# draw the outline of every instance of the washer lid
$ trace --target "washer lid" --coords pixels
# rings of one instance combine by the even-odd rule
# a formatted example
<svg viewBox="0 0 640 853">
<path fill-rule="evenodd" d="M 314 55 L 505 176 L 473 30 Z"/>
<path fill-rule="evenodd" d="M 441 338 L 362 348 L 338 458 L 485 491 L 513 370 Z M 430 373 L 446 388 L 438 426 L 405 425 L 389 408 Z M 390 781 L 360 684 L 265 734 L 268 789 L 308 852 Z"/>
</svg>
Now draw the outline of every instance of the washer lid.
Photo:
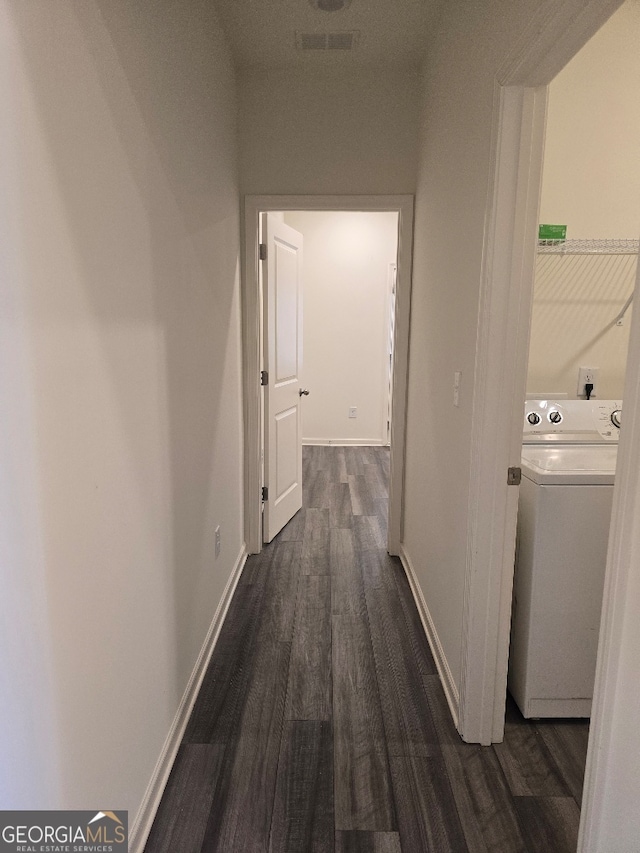
<svg viewBox="0 0 640 853">
<path fill-rule="evenodd" d="M 614 483 L 617 454 L 617 445 L 548 445 L 524 445 L 522 455 L 522 475 L 535 483 L 542 485 L 609 485 Z"/>
</svg>

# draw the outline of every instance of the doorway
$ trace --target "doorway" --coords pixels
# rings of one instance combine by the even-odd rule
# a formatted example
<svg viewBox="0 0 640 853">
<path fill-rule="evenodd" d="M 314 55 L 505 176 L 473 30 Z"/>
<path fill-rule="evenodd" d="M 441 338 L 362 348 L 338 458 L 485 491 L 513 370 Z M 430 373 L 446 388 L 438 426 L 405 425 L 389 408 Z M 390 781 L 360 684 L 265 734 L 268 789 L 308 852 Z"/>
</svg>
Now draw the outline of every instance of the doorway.
<svg viewBox="0 0 640 853">
<path fill-rule="evenodd" d="M 460 726 L 469 739 L 499 740 L 502 732 L 510 618 L 517 489 L 509 489 L 504 469 L 519 467 L 522 435 L 522 402 L 525 391 L 533 277 L 548 83 L 602 25 L 620 3 L 591 2 L 579 10 L 569 2 L 552 15 L 497 75 L 494 121 L 494 177 L 485 247 L 477 361 L 484 370 L 474 407 L 474 444 L 480 450 L 473 464 L 472 501 L 476 498 L 469 533 L 469 547 L 473 557 L 467 568 L 468 587 L 465 602 Z M 598 849 L 598 831 L 616 814 L 622 814 L 634 788 L 630 773 L 617 773 L 613 784 L 611 768 L 624 766 L 624 756 L 637 737 L 630 717 L 638 670 L 631 667 L 632 648 L 638 641 L 638 622 L 627 613 L 628 589 L 637 589 L 638 525 L 637 503 L 640 493 L 640 454 L 637 450 L 640 431 L 640 317 L 632 316 L 624 396 L 626 425 L 621 435 L 608 556 L 579 849 Z"/>
<path fill-rule="evenodd" d="M 636 190 L 640 187 L 637 141 L 640 136 L 640 103 L 625 96 L 636 89 L 640 77 L 637 44 L 640 39 L 640 6 L 626 2 L 552 81 L 549 90 L 540 208 L 540 230 L 535 265 L 526 391 L 525 441 L 519 501 L 515 583 L 510 650 L 510 690 L 524 716 L 589 718 L 594 676 L 618 436 L 629 335 L 629 318 L 636 276 L 640 219 Z M 540 520 L 540 503 L 555 494 L 556 508 L 549 519 Z M 550 661 L 561 646 L 566 651 L 555 673 Z M 574 460 L 580 459 L 580 470 L 574 470 Z M 534 459 L 545 467 L 531 467 Z M 542 598 L 554 605 L 538 605 Z M 540 416 L 542 426 L 531 425 Z M 558 424 L 549 429 L 552 416 Z"/>
<path fill-rule="evenodd" d="M 391 554 L 397 554 L 402 536 L 402 496 L 404 472 L 405 421 L 411 274 L 413 203 L 413 196 L 378 196 L 366 197 L 334 196 L 327 197 L 301 196 L 250 196 L 245 198 L 245 241 L 243 287 L 245 422 L 245 535 L 248 553 L 258 553 L 262 545 L 261 517 L 262 513 L 262 445 L 260 373 L 261 367 L 261 326 L 259 257 L 260 223 L 262 214 L 269 213 L 342 211 L 347 212 L 384 212 L 397 214 L 397 278 L 395 303 L 392 423 L 390 445 L 389 528 L 387 548 Z"/>
</svg>

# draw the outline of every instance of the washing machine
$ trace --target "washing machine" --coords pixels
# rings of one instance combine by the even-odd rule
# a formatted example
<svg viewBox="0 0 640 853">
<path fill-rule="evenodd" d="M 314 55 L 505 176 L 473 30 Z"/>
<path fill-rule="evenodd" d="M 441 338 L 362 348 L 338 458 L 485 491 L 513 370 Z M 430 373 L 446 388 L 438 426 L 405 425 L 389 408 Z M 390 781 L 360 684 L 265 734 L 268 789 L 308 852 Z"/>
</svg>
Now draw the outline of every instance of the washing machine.
<svg viewBox="0 0 640 853">
<path fill-rule="evenodd" d="M 590 717 L 610 520 L 622 406 L 620 400 L 530 400 L 525 405 L 512 619 L 508 687 L 525 718 L 565 717 Z"/>
</svg>

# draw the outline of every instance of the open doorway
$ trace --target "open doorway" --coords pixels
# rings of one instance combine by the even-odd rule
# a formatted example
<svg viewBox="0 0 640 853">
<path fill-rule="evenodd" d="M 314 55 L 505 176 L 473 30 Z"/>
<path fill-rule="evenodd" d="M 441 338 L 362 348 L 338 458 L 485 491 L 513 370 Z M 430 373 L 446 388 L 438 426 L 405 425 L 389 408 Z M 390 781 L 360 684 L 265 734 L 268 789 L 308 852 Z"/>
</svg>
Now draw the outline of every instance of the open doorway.
<svg viewBox="0 0 640 853">
<path fill-rule="evenodd" d="M 517 506 L 516 476 L 522 451 L 522 424 L 538 222 L 538 211 L 548 84 L 613 12 L 617 4 L 593 3 L 581 10 L 581 20 L 554 31 L 545 25 L 546 38 L 533 38 L 498 74 L 495 120 L 495 179 L 492 197 L 492 214 L 486 236 L 478 357 L 486 371 L 474 409 L 474 438 L 484 454 L 473 461 L 472 498 L 482 490 L 486 501 L 473 513 L 470 543 L 473 555 L 467 570 L 469 587 L 465 602 L 461 726 L 467 736 L 499 740 L 502 732 L 513 570 L 513 547 Z M 579 850 L 600 849 L 596 841 L 604 824 L 612 837 L 614 816 L 625 813 L 620 803 L 633 798 L 637 785 L 623 760 L 630 743 L 637 740 L 631 704 L 636 693 L 637 669 L 630 661 L 638 640 L 638 623 L 627 610 L 629 588 L 637 589 L 638 539 L 637 499 L 640 492 L 640 460 L 637 448 L 639 427 L 640 324 L 637 314 L 631 318 L 624 396 L 626 426 L 621 432 L 606 569 L 602 615 L 580 833 Z M 474 674 L 485 662 L 498 660 L 494 677 L 476 679 Z M 638 838 L 629 822 L 618 834 L 620 838 Z M 504 404 L 500 417 L 491 413 L 501 399 Z"/>
<path fill-rule="evenodd" d="M 518 518 L 508 688 L 523 717 L 539 719 L 541 731 L 562 739 L 568 750 L 573 748 L 576 779 L 582 783 L 595 675 L 632 306 L 637 271 L 640 227 L 638 140 L 640 136 L 640 105 L 634 96 L 640 77 L 637 43 L 640 38 L 640 6 L 626 2 L 553 80 L 549 87 L 540 208 L 540 235 L 535 261 Z"/>
<path fill-rule="evenodd" d="M 372 446 L 389 445 L 390 359 L 392 348 L 390 333 L 393 311 L 390 295 L 390 268 L 396 265 L 398 217 L 397 212 L 297 211 L 283 214 L 285 222 L 302 234 L 304 249 L 303 285 L 303 336 L 302 385 L 311 391 L 302 411 L 302 440 L 305 445 L 349 445 Z"/>
<path fill-rule="evenodd" d="M 263 433 L 263 543 L 268 543 L 294 518 L 302 504 L 303 446 L 362 447 L 389 447 L 392 415 L 393 333 L 395 314 L 395 276 L 398 242 L 398 216 L 397 212 L 321 211 L 290 211 L 264 214 L 261 223 L 261 287 L 263 380 L 262 413 Z"/>
<path fill-rule="evenodd" d="M 348 396 L 343 399 L 336 395 L 336 423 L 322 425 L 322 419 L 308 420 L 308 429 L 322 429 L 324 434 L 306 435 L 307 443 L 386 443 L 386 421 L 391 420 L 388 538 L 387 547 L 390 553 L 397 553 L 401 539 L 402 521 L 402 490 L 404 474 L 404 447 L 412 236 L 413 197 L 313 197 L 248 197 L 245 201 L 245 272 L 244 278 L 245 368 L 245 532 L 248 550 L 256 554 L 262 546 L 262 448 L 260 372 L 263 347 L 261 343 L 260 270 L 259 250 L 261 216 L 270 212 L 280 214 L 283 219 L 300 220 L 315 211 L 325 215 L 325 226 L 332 221 L 326 215 L 379 214 L 396 219 L 396 254 L 384 261 L 383 281 L 385 289 L 389 284 L 388 267 L 392 263 L 397 269 L 394 306 L 393 379 L 389 383 L 387 355 L 383 346 L 375 381 L 381 393 L 367 395 L 367 406 L 373 412 L 368 419 L 359 418 L 359 405 L 352 400 L 353 387 L 342 389 Z M 383 293 L 379 312 L 380 340 L 384 341 L 391 321 L 388 298 Z M 349 236 L 343 227 L 338 231 L 346 249 L 355 238 L 355 230 Z M 357 434 L 357 430 L 367 419 L 374 432 L 366 436 Z M 322 325 L 317 322 L 316 339 L 322 339 Z M 392 383 L 394 400 L 389 404 L 388 395 Z M 348 417 L 354 407 L 357 417 Z M 393 413 L 388 419 L 389 405 Z M 354 219 L 352 226 L 358 229 Z"/>
</svg>

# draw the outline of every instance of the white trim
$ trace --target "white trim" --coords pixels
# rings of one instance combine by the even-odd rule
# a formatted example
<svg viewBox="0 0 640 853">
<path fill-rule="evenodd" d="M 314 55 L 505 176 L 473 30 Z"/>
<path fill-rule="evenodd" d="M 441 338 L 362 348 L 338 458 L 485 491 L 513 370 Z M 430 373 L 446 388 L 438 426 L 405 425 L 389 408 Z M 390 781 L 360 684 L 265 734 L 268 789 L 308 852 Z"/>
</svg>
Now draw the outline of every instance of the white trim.
<svg viewBox="0 0 640 853">
<path fill-rule="evenodd" d="M 396 315 L 394 348 L 393 405 L 389 491 L 388 552 L 398 554 L 402 536 L 409 332 L 412 262 L 414 197 L 410 195 L 380 196 L 294 196 L 249 196 L 244 198 L 242 291 L 243 295 L 243 351 L 245 479 L 245 539 L 248 553 L 257 553 L 262 549 L 261 520 L 262 509 L 261 486 L 260 386 L 259 382 L 260 360 L 259 342 L 260 326 L 258 239 L 259 217 L 262 212 L 296 210 L 390 212 L 398 212 L 398 229 Z"/>
<path fill-rule="evenodd" d="M 601 27 L 623 2 L 623 0 L 547 0 L 541 4 L 509 56 L 498 72 L 497 79 L 501 85 L 535 87 L 546 86 Z"/>
<path fill-rule="evenodd" d="M 212 654 L 220 634 L 228 609 L 247 558 L 247 551 L 243 544 L 214 615 L 162 749 L 132 826 L 130 836 L 130 853 L 143 853 L 160 802 Z"/>
<path fill-rule="evenodd" d="M 597 662 L 578 846 L 578 853 L 600 853 L 614 849 L 608 840 L 601 837 L 601 825 L 607 804 L 606 797 L 613 798 L 619 775 L 610 769 L 611 747 L 616 702 L 624 702 L 624 697 L 617 693 L 618 684 L 624 691 L 628 683 L 628 674 L 620 678 L 620 667 L 623 654 L 636 659 L 637 638 L 631 650 L 629 635 L 624 638 L 626 609 L 630 599 L 628 593 L 629 581 L 640 565 L 640 401 L 640 311 L 632 314 L 624 395 L 625 422 L 620 435 L 605 580 Z M 640 299 L 640 265 L 637 271 L 635 290 L 636 305 Z M 627 748 L 632 751 L 637 750 L 637 744 L 627 743 Z M 627 703 L 627 714 L 634 714 L 636 710 Z"/>
<path fill-rule="evenodd" d="M 459 694 L 441 642 L 415 573 L 409 555 L 402 543 L 399 556 L 409 583 L 414 599 L 436 666 L 455 725 L 458 726 L 459 703 Z"/>
<path fill-rule="evenodd" d="M 521 438 L 521 406 L 526 391 L 524 369 L 527 356 L 534 260 L 531 245 L 536 239 L 535 219 L 538 205 L 543 139 L 545 86 L 588 40 L 620 4 L 620 0 L 545 0 L 538 8 L 527 30 L 497 74 L 492 145 L 494 170 L 488 198 L 484 244 L 472 420 L 472 458 L 462 643 L 459 732 L 470 742 L 488 743 L 502 739 L 512 573 L 511 556 L 515 537 L 516 489 L 506 485 L 506 468 L 518 463 Z"/>
<path fill-rule="evenodd" d="M 507 468 L 520 465 L 521 445 L 521 411 L 525 393 L 539 195 L 541 176 L 546 102 L 546 90 L 526 90 L 520 87 L 495 87 L 494 134 L 497 153 L 492 205 L 488 212 L 486 247 L 483 262 L 474 388 L 468 530 L 467 535 L 467 568 L 465 577 L 459 731 L 464 740 L 487 745 L 502 738 L 503 733 L 518 488 L 507 486 Z"/>
<path fill-rule="evenodd" d="M 388 446 L 386 442 L 380 439 L 361 439 L 355 438 L 333 439 L 311 438 L 304 438 L 302 442 L 304 446 L 363 446 L 361 447 L 371 446 L 375 447 L 382 446 Z"/>
</svg>

